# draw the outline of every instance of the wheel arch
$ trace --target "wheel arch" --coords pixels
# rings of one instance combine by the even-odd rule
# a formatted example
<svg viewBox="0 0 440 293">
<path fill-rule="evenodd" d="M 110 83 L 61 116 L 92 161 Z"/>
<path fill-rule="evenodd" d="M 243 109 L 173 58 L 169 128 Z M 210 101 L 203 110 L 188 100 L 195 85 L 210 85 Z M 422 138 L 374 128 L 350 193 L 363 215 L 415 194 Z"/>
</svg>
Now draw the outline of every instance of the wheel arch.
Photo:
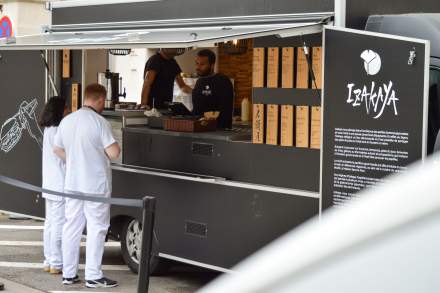
<svg viewBox="0 0 440 293">
<path fill-rule="evenodd" d="M 109 236 L 111 239 L 119 241 L 121 240 L 121 234 L 125 223 L 134 219 L 134 217 L 127 215 L 119 215 L 112 217 L 110 221 Z"/>
</svg>

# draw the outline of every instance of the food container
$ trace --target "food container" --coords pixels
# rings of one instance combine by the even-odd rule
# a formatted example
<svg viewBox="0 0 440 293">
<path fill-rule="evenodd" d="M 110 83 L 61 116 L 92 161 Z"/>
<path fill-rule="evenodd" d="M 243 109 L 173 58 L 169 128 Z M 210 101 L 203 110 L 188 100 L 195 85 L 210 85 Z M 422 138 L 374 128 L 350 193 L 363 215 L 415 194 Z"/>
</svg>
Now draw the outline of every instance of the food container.
<svg viewBox="0 0 440 293">
<path fill-rule="evenodd" d="M 164 119 L 164 129 L 169 131 L 188 132 L 200 132 L 215 131 L 217 127 L 217 120 L 200 120 L 188 118 L 171 117 Z"/>
</svg>

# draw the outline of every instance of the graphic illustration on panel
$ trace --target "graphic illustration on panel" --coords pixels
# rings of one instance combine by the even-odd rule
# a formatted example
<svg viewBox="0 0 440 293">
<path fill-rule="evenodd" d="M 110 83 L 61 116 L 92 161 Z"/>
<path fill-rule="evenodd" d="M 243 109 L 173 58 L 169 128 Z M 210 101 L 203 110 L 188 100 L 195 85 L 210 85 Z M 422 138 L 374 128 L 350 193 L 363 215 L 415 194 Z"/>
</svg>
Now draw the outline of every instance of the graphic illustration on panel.
<svg viewBox="0 0 440 293">
<path fill-rule="evenodd" d="M 31 102 L 23 101 L 20 105 L 18 111 L 15 115 L 8 119 L 4 122 L 1 128 L 0 134 L 1 144 L 1 150 L 7 153 L 11 151 L 17 144 L 21 139 L 23 130 L 27 129 L 29 134 L 37 143 L 41 150 L 42 146 L 43 134 L 38 124 L 35 112 L 38 106 L 37 99 L 33 99 Z"/>
</svg>

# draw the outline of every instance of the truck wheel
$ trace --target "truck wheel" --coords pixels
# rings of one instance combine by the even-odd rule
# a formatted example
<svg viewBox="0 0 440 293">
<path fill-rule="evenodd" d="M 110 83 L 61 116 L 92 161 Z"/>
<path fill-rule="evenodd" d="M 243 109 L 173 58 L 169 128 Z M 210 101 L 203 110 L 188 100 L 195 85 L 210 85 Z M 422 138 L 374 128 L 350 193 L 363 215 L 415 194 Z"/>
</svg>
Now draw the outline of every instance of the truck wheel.
<svg viewBox="0 0 440 293">
<path fill-rule="evenodd" d="M 121 237 L 121 244 L 122 256 L 125 262 L 133 273 L 138 273 L 140 256 L 141 254 L 141 246 L 142 224 L 138 220 L 134 219 L 130 219 L 124 224 Z M 157 239 L 154 234 L 152 253 L 150 261 L 150 275 L 162 275 L 168 271 L 170 264 L 168 261 L 161 258 L 157 255 L 158 243 Z"/>
</svg>

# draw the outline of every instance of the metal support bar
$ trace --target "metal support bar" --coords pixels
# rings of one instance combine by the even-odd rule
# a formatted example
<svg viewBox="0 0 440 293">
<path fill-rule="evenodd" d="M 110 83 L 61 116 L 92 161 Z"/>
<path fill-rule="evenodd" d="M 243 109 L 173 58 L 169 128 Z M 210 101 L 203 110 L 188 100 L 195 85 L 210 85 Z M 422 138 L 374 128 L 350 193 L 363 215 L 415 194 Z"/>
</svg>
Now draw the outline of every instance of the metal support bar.
<svg viewBox="0 0 440 293">
<path fill-rule="evenodd" d="M 45 66 L 47 74 L 47 76 L 49 79 L 50 84 L 52 88 L 52 89 L 56 96 L 58 96 L 58 92 L 55 85 L 51 72 L 44 53 L 41 49 L 40 51 L 40 55 Z"/>
<path fill-rule="evenodd" d="M 152 249 L 153 231 L 154 227 L 155 211 L 155 198 L 147 196 L 143 198 L 143 214 L 142 225 L 141 248 L 141 255 L 140 259 L 139 264 L 138 286 L 137 293 L 148 293 L 149 288 L 150 266 L 150 262 Z"/>
<path fill-rule="evenodd" d="M 205 18 L 183 19 L 164 19 L 158 20 L 136 21 L 112 22 L 98 23 L 65 24 L 55 25 L 51 25 L 43 27 L 43 31 L 52 33 L 61 32 L 100 31 L 129 30 L 173 29 L 187 27 L 193 27 L 197 28 L 218 26 L 222 27 L 233 26 L 258 25 L 277 24 L 290 24 L 307 22 L 326 23 L 333 18 L 335 12 L 318 12 L 314 13 L 286 14 L 261 15 L 243 16 Z"/>
</svg>

